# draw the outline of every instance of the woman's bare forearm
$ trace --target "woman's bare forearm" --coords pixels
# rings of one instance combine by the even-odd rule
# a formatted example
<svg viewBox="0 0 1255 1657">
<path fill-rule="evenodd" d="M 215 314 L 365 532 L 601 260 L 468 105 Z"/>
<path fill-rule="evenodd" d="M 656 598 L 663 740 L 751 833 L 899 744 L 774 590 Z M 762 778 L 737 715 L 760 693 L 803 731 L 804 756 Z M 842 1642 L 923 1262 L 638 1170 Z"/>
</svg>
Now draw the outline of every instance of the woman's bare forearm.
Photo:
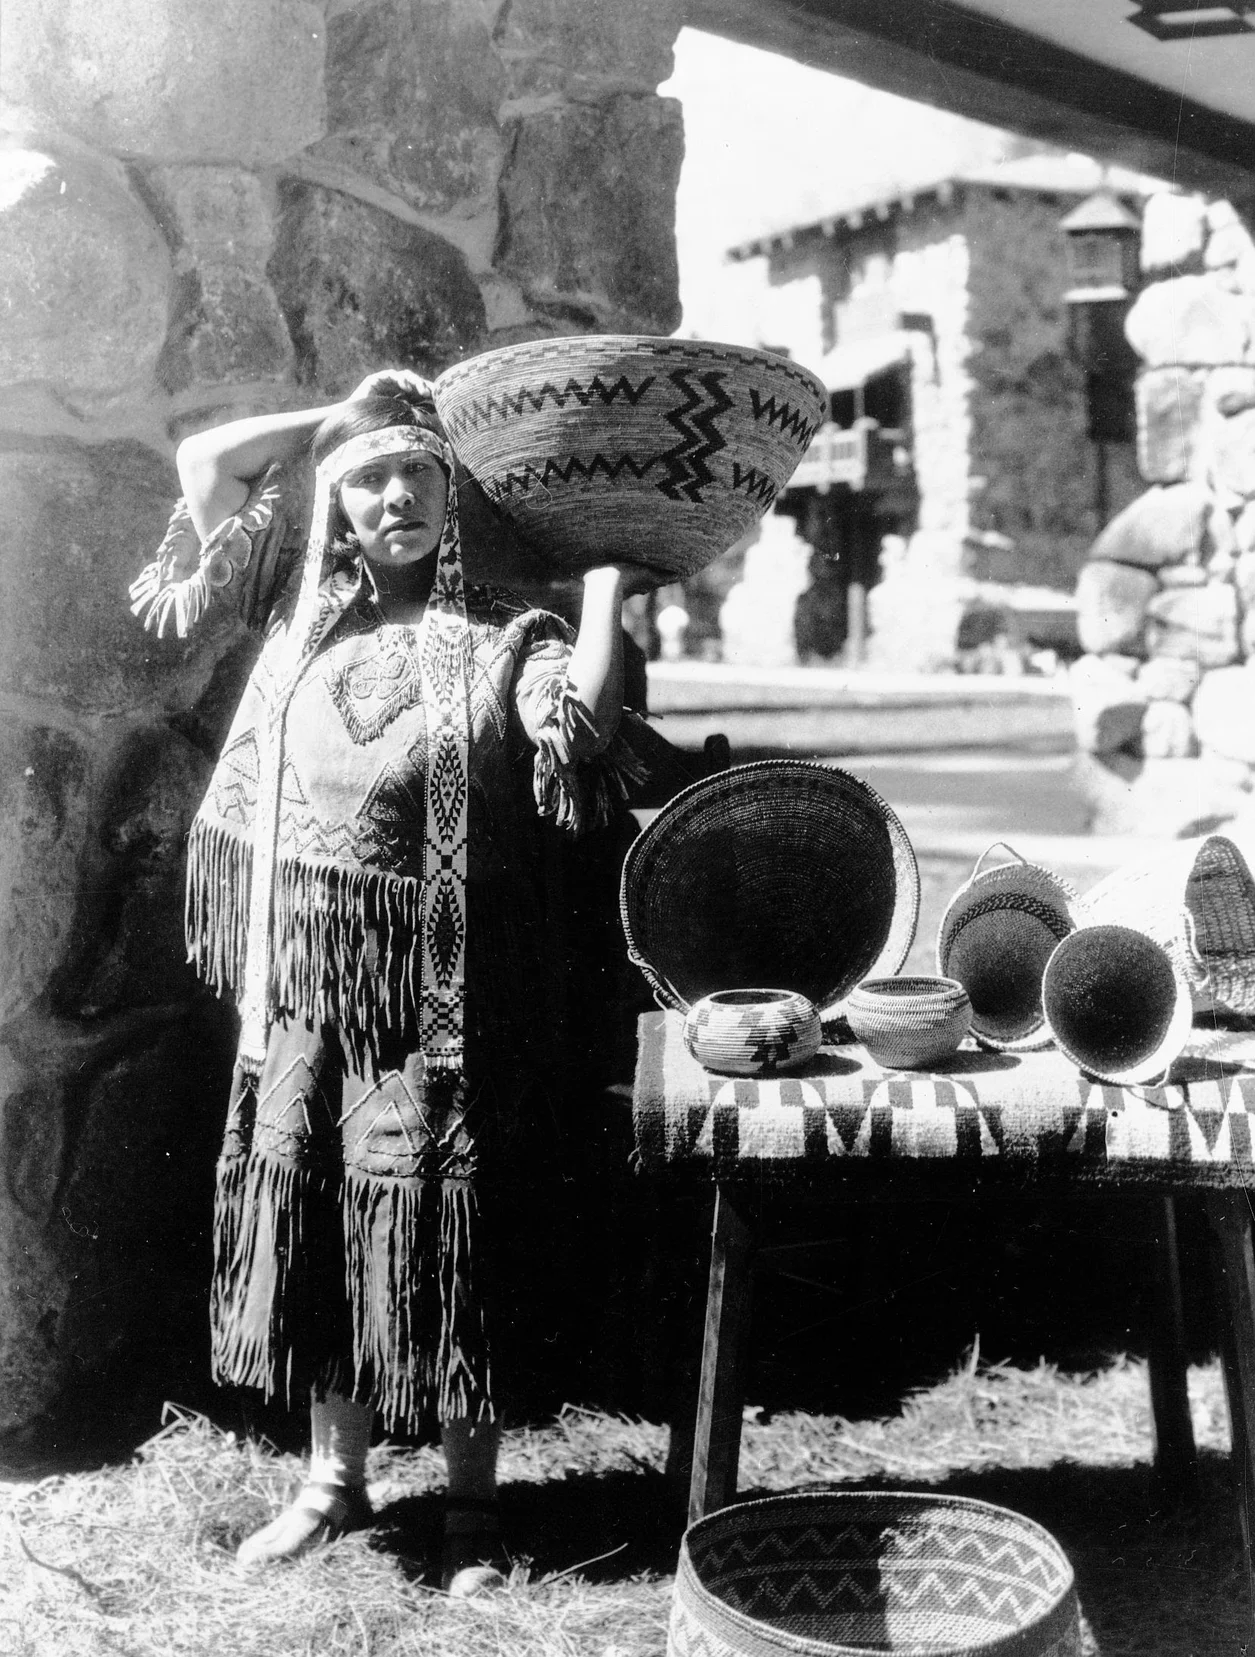
<svg viewBox="0 0 1255 1657">
<path fill-rule="evenodd" d="M 567 670 L 567 685 L 592 717 L 603 745 L 613 737 L 622 712 L 624 687 L 622 605 L 627 585 L 624 572 L 619 566 L 602 566 L 585 573 L 581 621 Z"/>
</svg>

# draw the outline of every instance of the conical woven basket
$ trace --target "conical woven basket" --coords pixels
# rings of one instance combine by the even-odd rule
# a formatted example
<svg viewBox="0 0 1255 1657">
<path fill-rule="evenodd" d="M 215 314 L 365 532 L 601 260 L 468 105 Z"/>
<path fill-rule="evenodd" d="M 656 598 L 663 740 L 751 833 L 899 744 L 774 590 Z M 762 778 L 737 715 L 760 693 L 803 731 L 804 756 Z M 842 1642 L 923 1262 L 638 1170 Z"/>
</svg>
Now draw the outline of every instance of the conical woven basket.
<svg viewBox="0 0 1255 1657">
<path fill-rule="evenodd" d="M 805 453 L 827 410 L 827 392 L 818 378 L 778 354 L 710 342 L 618 335 L 545 339 L 497 349 L 452 366 L 435 383 L 436 405 L 457 455 L 496 507 L 510 518 L 526 541 L 562 574 L 576 574 L 596 563 L 631 561 L 655 570 L 660 583 L 691 575 L 721 555 L 767 511 Z"/>
<path fill-rule="evenodd" d="M 932 1494 L 843 1491 L 789 1494 L 729 1506 L 691 1525 L 682 1541 L 668 1634 L 667 1657 L 891 1657 L 1080 1657 L 1080 1627 L 1073 1571 L 1059 1544 L 1042 1527 L 1012 1511 L 970 1498 Z"/>
<path fill-rule="evenodd" d="M 902 965 L 913 941 L 919 906 L 919 874 L 913 850 L 897 815 L 864 782 L 838 769 L 804 761 L 780 760 L 740 765 L 701 780 L 673 798 L 634 842 L 624 863 L 620 911 L 631 957 L 647 976 L 661 1005 L 686 1010 L 690 1003 L 715 991 L 764 984 L 797 992 L 824 1009 L 870 974 L 891 975 Z"/>
<path fill-rule="evenodd" d="M 1058 945 L 1043 974 L 1042 997 L 1048 1027 L 1059 1050 L 1085 1074 L 1097 1080 L 1123 1086 L 1150 1084 L 1162 1080 L 1188 1040 L 1194 1019 L 1190 988 L 1173 955 L 1140 930 L 1116 924 L 1080 926 Z"/>
<path fill-rule="evenodd" d="M 1255 884 L 1244 856 L 1232 840 L 1218 834 L 1176 843 L 1150 857 L 1121 867 L 1091 888 L 1077 906 L 1078 921 L 1087 925 L 1107 924 L 1128 926 L 1146 934 L 1168 951 L 1184 975 L 1197 1002 L 1204 1005 L 1218 1004 L 1241 1014 L 1255 1013 Z"/>
<path fill-rule="evenodd" d="M 1041 978 L 1046 964 L 1060 940 L 1073 930 L 1074 890 L 1051 871 L 1030 863 L 1005 842 L 995 842 L 978 858 L 971 877 L 952 898 L 939 925 L 936 954 L 939 974 L 962 982 L 972 1003 L 972 1034 L 981 1045 L 994 1050 L 1023 1051 L 1046 1045 L 1050 1039 L 1041 1006 Z M 998 848 L 1010 854 L 1010 860 L 985 870 L 984 861 Z"/>
</svg>

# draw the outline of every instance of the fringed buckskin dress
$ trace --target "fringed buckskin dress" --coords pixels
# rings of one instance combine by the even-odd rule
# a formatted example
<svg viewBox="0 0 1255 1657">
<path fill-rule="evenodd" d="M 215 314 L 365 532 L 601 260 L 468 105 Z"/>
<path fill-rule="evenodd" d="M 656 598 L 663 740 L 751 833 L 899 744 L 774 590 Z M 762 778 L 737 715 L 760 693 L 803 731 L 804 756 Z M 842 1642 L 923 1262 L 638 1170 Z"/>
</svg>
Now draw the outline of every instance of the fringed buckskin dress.
<svg viewBox="0 0 1255 1657">
<path fill-rule="evenodd" d="M 571 633 L 565 623 L 490 586 L 465 587 L 463 657 L 469 714 L 466 817 L 464 1057 L 459 1070 L 432 1068 L 419 1039 L 430 736 L 419 627 L 385 622 L 365 562 L 349 548 L 329 549 L 315 573 L 321 633 L 291 671 L 302 537 L 273 472 L 202 546 L 179 509 L 157 558 L 132 589 L 136 614 L 190 624 L 221 591 L 267 636 L 190 835 L 186 882 L 189 957 L 214 990 L 245 1002 L 253 876 L 268 742 L 282 734 L 271 866 L 270 1017 L 261 1049 L 243 1050 L 236 1067 L 217 1184 L 212 1322 L 214 1378 L 289 1398 L 333 1389 L 377 1408 L 388 1430 L 429 1431 L 434 1422 L 495 1417 L 493 1299 L 484 1194 L 507 1170 L 538 1077 L 553 1057 L 547 1015 L 542 815 L 574 830 L 598 817 L 607 786 L 635 767 L 619 738 L 602 754 L 585 714 L 566 689 Z"/>
</svg>

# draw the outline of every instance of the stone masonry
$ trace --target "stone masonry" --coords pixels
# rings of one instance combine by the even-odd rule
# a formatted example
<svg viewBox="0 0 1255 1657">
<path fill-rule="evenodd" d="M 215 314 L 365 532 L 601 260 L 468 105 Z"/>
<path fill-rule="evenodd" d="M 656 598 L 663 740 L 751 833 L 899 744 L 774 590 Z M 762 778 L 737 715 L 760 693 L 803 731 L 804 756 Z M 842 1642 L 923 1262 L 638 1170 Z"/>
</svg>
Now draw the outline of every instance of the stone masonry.
<svg viewBox="0 0 1255 1657">
<path fill-rule="evenodd" d="M 1229 203 L 1167 194 L 1148 199 L 1143 223 L 1142 262 L 1147 281 L 1127 317 L 1126 331 L 1143 364 L 1137 384 L 1138 463 L 1148 488 L 1110 522 L 1094 542 L 1077 584 L 1078 626 L 1085 655 L 1075 664 L 1071 679 L 1083 773 L 1093 801 L 1095 830 L 1184 836 L 1251 813 L 1255 769 L 1255 244 Z"/>
<path fill-rule="evenodd" d="M 231 1051 L 230 1017 L 198 991 L 182 961 L 182 862 L 185 833 L 251 658 L 251 642 L 229 622 L 188 643 L 153 641 L 126 612 L 126 584 L 159 538 L 176 491 L 172 448 L 182 434 L 234 416 L 335 399 L 371 369 L 396 362 L 432 375 L 457 358 L 518 339 L 592 331 L 671 332 L 679 318 L 672 210 L 683 145 L 679 104 L 656 96 L 681 22 L 677 0 L 218 0 L 5 0 L 0 27 L 0 467 L 6 511 L 0 632 L 0 948 L 0 1468 L 38 1465 L 111 1364 L 124 1389 L 145 1352 L 158 1369 L 187 1305 L 197 1317 L 206 1291 L 208 1202 Z"/>
</svg>

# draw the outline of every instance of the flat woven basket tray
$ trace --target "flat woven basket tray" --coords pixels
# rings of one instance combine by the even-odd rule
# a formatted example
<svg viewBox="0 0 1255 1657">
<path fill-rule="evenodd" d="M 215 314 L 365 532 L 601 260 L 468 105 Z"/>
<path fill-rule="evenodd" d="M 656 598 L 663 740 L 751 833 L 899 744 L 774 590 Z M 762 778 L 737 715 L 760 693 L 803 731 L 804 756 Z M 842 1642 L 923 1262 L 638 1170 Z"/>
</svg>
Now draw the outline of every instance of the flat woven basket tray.
<svg viewBox="0 0 1255 1657">
<path fill-rule="evenodd" d="M 612 335 L 544 339 L 494 350 L 448 368 L 435 383 L 436 405 L 457 455 L 495 507 L 509 518 L 527 542 L 566 575 L 616 560 L 644 564 L 663 582 L 693 574 L 725 552 L 768 510 L 797 466 L 826 414 L 827 392 L 816 377 L 780 355 L 736 346 L 665 338 Z"/>
<path fill-rule="evenodd" d="M 869 975 L 888 976 L 899 970 L 913 942 L 920 900 L 919 871 L 907 834 L 891 808 L 864 782 L 838 769 L 804 761 L 778 760 L 736 766 L 699 781 L 673 798 L 634 842 L 624 863 L 621 886 L 621 915 L 631 957 L 647 976 L 661 1005 L 680 1009 L 716 990 L 755 987 L 796 990 L 824 1009 Z"/>
</svg>

